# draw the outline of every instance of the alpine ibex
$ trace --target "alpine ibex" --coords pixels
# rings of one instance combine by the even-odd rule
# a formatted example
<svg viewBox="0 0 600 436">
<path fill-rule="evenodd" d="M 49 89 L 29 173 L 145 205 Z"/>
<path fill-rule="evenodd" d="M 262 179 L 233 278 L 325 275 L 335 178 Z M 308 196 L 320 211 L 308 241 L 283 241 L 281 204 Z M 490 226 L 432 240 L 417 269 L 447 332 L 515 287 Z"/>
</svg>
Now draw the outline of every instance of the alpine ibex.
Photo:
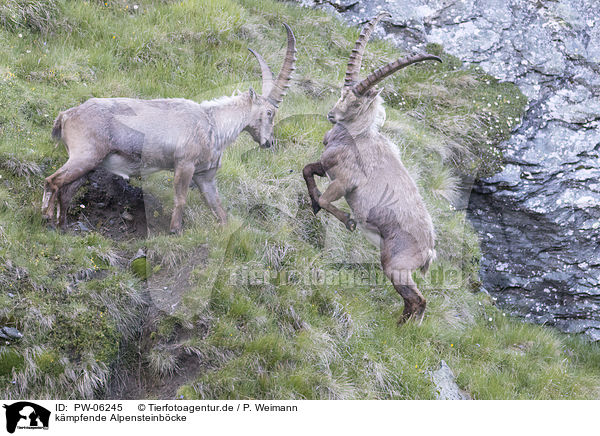
<svg viewBox="0 0 600 436">
<path fill-rule="evenodd" d="M 223 225 L 228 219 L 221 205 L 215 182 L 215 177 L 224 149 L 233 142 L 242 131 L 247 131 L 262 148 L 272 146 L 275 113 L 289 85 L 296 58 L 295 38 L 290 27 L 284 23 L 287 34 L 287 50 L 282 68 L 276 80 L 264 59 L 257 52 L 249 49 L 259 62 L 262 74 L 262 95 L 257 95 L 253 89 L 232 97 L 224 97 L 199 104 L 185 99 L 167 99 L 145 100 L 125 98 L 93 98 L 80 105 L 60 113 L 55 121 L 52 137 L 65 143 L 69 156 L 68 161 L 52 175 L 46 178 L 42 206 L 42 215 L 51 222 L 54 217 L 54 206 L 58 198 L 57 222 L 61 228 L 65 228 L 68 205 L 77 190 L 86 180 L 86 174 L 100 166 L 127 179 L 133 175 L 145 175 L 161 170 L 174 170 L 175 200 L 170 226 L 171 232 L 181 232 L 182 214 L 191 180 L 196 183 L 213 213 Z"/>
<path fill-rule="evenodd" d="M 325 149 L 319 161 L 306 166 L 303 171 L 315 214 L 322 208 L 333 214 L 352 232 L 357 224 L 369 240 L 380 247 L 382 265 L 384 272 L 404 301 L 404 311 L 399 323 L 412 318 L 421 321 L 427 304 L 412 278 L 412 271 L 420 268 L 425 273 L 435 256 L 433 223 L 415 183 L 401 162 L 397 146 L 378 132 L 385 119 L 385 112 L 379 90 L 374 88 L 377 83 L 400 69 L 413 63 L 428 60 L 442 61 L 438 57 L 430 55 L 417 55 L 391 62 L 368 75 L 366 79 L 358 82 L 361 63 L 366 44 L 375 26 L 388 13 L 381 13 L 365 26 L 356 43 L 349 60 L 341 97 L 327 116 L 334 125 L 324 136 Z M 354 215 L 354 219 L 331 203 L 344 196 Z M 320 194 L 313 175 L 328 176 L 331 181 L 324 192 Z"/>
</svg>

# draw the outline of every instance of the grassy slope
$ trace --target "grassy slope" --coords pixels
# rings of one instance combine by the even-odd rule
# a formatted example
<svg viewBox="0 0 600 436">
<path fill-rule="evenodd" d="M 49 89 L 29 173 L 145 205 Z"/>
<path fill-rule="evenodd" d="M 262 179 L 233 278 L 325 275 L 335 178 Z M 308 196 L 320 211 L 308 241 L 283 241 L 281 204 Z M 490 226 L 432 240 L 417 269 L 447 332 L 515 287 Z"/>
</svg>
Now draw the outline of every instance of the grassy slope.
<svg viewBox="0 0 600 436">
<path fill-rule="evenodd" d="M 384 130 L 398 143 L 405 163 L 418 182 L 437 226 L 439 258 L 429 274 L 419 281 L 430 304 L 424 324 L 395 327 L 403 304 L 386 280 L 366 286 L 343 280 L 334 283 L 306 280 L 320 271 L 344 278 L 378 261 L 377 251 L 358 233 L 351 234 L 328 215 L 312 216 L 299 170 L 320 155 L 322 134 L 329 128 L 323 116 L 335 101 L 348 54 L 358 33 L 321 13 L 272 1 L 194 0 L 179 2 L 132 2 L 91 2 L 48 0 L 10 0 L 0 7 L 0 299 L 0 325 L 17 326 L 25 338 L 0 346 L 0 387 L 3 397 L 99 397 L 119 394 L 120 385 L 106 380 L 155 379 L 137 394 L 154 396 L 175 395 L 160 388 L 161 382 L 179 387 L 177 395 L 189 398 L 433 398 L 434 390 L 428 375 L 444 358 L 457 374 L 459 384 L 475 398 L 598 398 L 600 351 L 598 346 L 504 316 L 486 295 L 472 292 L 477 289 L 478 240 L 461 212 L 453 209 L 446 199 L 456 196 L 457 172 L 485 175 L 499 169 L 500 156 L 494 147 L 518 121 L 525 100 L 513 86 L 497 83 L 476 69 L 457 69 L 460 62 L 447 56 L 443 66 L 419 66 L 406 69 L 384 84 L 389 118 Z M 257 48 L 277 71 L 284 51 L 283 20 L 296 32 L 299 52 L 295 81 L 280 110 L 277 131 L 279 146 L 273 151 L 258 150 L 245 134 L 225 154 L 217 182 L 232 222 L 219 229 L 194 190 L 190 192 L 183 235 L 176 237 L 159 234 L 133 242 L 117 242 L 92 232 L 82 236 L 49 232 L 41 222 L 39 209 L 43 179 L 66 160 L 65 150 L 50 141 L 51 122 L 58 112 L 93 96 L 184 97 L 199 101 L 260 85 L 258 65 L 246 48 Z M 161 301 L 149 290 L 179 285 L 183 286 L 184 296 L 171 314 L 147 308 L 148 301 Z M 159 173 L 143 183 L 163 203 L 168 214 L 172 204 L 171 173 Z M 369 44 L 364 69 L 399 56 L 397 50 L 379 40 Z M 150 276 L 145 283 L 129 270 L 126 260 L 142 246 L 147 250 Z M 269 273 L 265 279 L 242 280 L 247 271 Z M 189 264 L 183 282 L 177 268 Z M 348 266 L 357 259 L 363 266 Z"/>
</svg>

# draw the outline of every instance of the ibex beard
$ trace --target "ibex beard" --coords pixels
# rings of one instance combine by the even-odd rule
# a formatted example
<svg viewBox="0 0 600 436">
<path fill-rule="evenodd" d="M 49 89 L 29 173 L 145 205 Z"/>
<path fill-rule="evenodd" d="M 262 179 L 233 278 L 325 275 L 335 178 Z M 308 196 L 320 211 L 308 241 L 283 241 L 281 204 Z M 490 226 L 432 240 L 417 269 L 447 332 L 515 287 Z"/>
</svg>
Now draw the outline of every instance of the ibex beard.
<svg viewBox="0 0 600 436">
<path fill-rule="evenodd" d="M 287 34 L 287 50 L 281 71 L 276 80 L 263 57 L 250 49 L 259 62 L 262 75 L 262 95 L 258 95 L 252 88 L 238 95 L 201 103 L 183 99 L 167 99 L 145 100 L 126 98 L 93 98 L 80 105 L 60 113 L 55 121 L 52 133 L 54 139 L 63 142 L 69 155 L 68 161 L 53 174 L 46 178 L 42 203 L 42 214 L 53 226 L 57 201 L 56 224 L 65 229 L 67 212 L 72 197 L 85 182 L 90 171 L 100 167 L 125 178 L 149 174 L 161 170 L 174 170 L 174 208 L 169 229 L 173 233 L 181 233 L 183 209 L 191 181 L 198 186 L 206 202 L 220 223 L 226 223 L 227 215 L 222 206 L 216 186 L 215 178 L 224 149 L 233 142 L 242 131 L 246 131 L 263 149 L 272 146 L 275 114 L 289 85 L 296 59 L 295 37 L 289 26 L 284 24 Z"/>
<path fill-rule="evenodd" d="M 340 98 L 328 115 L 328 119 L 335 125 L 324 137 L 325 149 L 319 161 L 305 166 L 303 173 L 315 213 L 324 208 L 345 224 L 346 228 L 352 231 L 358 226 L 370 241 L 380 247 L 381 261 L 384 273 L 404 300 L 404 310 L 399 324 L 411 319 L 421 322 L 426 308 L 426 301 L 412 278 L 412 272 L 418 269 L 425 273 L 435 256 L 435 235 L 432 220 L 415 183 L 401 161 L 397 146 L 378 132 L 385 119 L 385 111 L 376 84 L 396 71 L 413 63 L 428 60 L 442 61 L 434 55 L 418 55 L 388 63 L 359 82 L 358 77 L 365 46 L 375 26 L 388 13 L 381 13 L 366 25 L 360 35 L 348 63 L 345 83 Z M 343 196 L 352 210 L 354 218 L 331 204 Z M 327 177 L 331 180 L 324 193 L 319 192 L 314 179 L 315 175 Z"/>
</svg>

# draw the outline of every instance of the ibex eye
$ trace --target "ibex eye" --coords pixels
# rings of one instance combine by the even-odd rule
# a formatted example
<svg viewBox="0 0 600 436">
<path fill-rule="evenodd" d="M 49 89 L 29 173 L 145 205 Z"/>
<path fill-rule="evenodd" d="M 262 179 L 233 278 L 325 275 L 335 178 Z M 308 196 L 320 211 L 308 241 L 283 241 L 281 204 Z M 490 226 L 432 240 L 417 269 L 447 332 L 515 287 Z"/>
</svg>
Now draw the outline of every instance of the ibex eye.
<svg viewBox="0 0 600 436">
<path fill-rule="evenodd" d="M 268 110 L 270 111 L 267 111 L 267 114 L 270 118 L 272 115 L 272 111 Z"/>
</svg>

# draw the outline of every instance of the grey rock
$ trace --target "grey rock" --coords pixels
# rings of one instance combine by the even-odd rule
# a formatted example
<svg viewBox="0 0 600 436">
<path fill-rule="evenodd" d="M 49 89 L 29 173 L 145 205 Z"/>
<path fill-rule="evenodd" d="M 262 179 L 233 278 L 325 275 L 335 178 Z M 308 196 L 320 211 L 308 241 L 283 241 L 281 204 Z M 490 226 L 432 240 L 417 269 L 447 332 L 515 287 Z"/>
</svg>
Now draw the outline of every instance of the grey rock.
<svg viewBox="0 0 600 436">
<path fill-rule="evenodd" d="M 130 213 L 126 211 L 124 211 L 121 215 L 122 218 L 127 221 L 132 221 L 134 220 L 134 216 Z"/>
<path fill-rule="evenodd" d="M 587 336 L 591 338 L 594 341 L 600 341 L 600 328 L 591 328 L 586 331 Z"/>
<path fill-rule="evenodd" d="M 24 335 L 15 328 L 11 327 L 5 327 L 7 326 L 0 328 L 0 338 L 7 340 L 17 340 L 22 338 L 23 336 Z"/>
<path fill-rule="evenodd" d="M 436 389 L 436 400 L 472 400 L 468 393 L 460 389 L 456 382 L 455 375 L 445 361 L 441 360 L 440 368 L 437 370 L 431 373 L 431 377 Z"/>
<path fill-rule="evenodd" d="M 77 221 L 74 226 L 77 229 L 82 232 L 88 232 L 91 230 L 86 224 L 81 221 Z"/>
<path fill-rule="evenodd" d="M 139 248 L 138 250 L 131 260 L 131 261 L 135 260 L 139 258 L 144 258 L 146 257 L 146 253 L 144 248 Z"/>
<path fill-rule="evenodd" d="M 586 54 L 586 58 L 589 62 L 600 63 L 600 19 L 596 18 L 594 27 L 590 31 Z"/>
<path fill-rule="evenodd" d="M 352 25 L 362 24 L 381 10 L 389 11 L 393 17 L 377 29 L 376 35 L 390 40 L 405 50 L 421 49 L 429 42 L 441 43 L 446 51 L 467 62 L 477 62 L 481 68 L 501 80 L 514 82 L 529 99 L 529 107 L 521 125 L 503 146 L 506 162 L 505 169 L 494 177 L 476 182 L 470 200 L 468 215 L 481 236 L 483 257 L 481 275 L 486 288 L 508 312 L 533 322 L 551 324 L 566 332 L 583 333 L 593 340 L 600 340 L 600 297 L 597 290 L 600 279 L 600 182 L 598 178 L 600 174 L 600 21 L 598 0 L 523 1 L 518 0 L 362 0 L 342 13 L 330 11 Z M 315 1 L 301 0 L 306 5 L 321 7 Z"/>
<path fill-rule="evenodd" d="M 554 120 L 558 120 L 573 124 L 585 124 L 600 119 L 600 98 L 593 96 L 591 92 L 587 87 L 581 85 L 571 89 L 562 89 L 558 91 L 547 100 L 546 105 L 547 114 L 544 118 Z"/>
</svg>

